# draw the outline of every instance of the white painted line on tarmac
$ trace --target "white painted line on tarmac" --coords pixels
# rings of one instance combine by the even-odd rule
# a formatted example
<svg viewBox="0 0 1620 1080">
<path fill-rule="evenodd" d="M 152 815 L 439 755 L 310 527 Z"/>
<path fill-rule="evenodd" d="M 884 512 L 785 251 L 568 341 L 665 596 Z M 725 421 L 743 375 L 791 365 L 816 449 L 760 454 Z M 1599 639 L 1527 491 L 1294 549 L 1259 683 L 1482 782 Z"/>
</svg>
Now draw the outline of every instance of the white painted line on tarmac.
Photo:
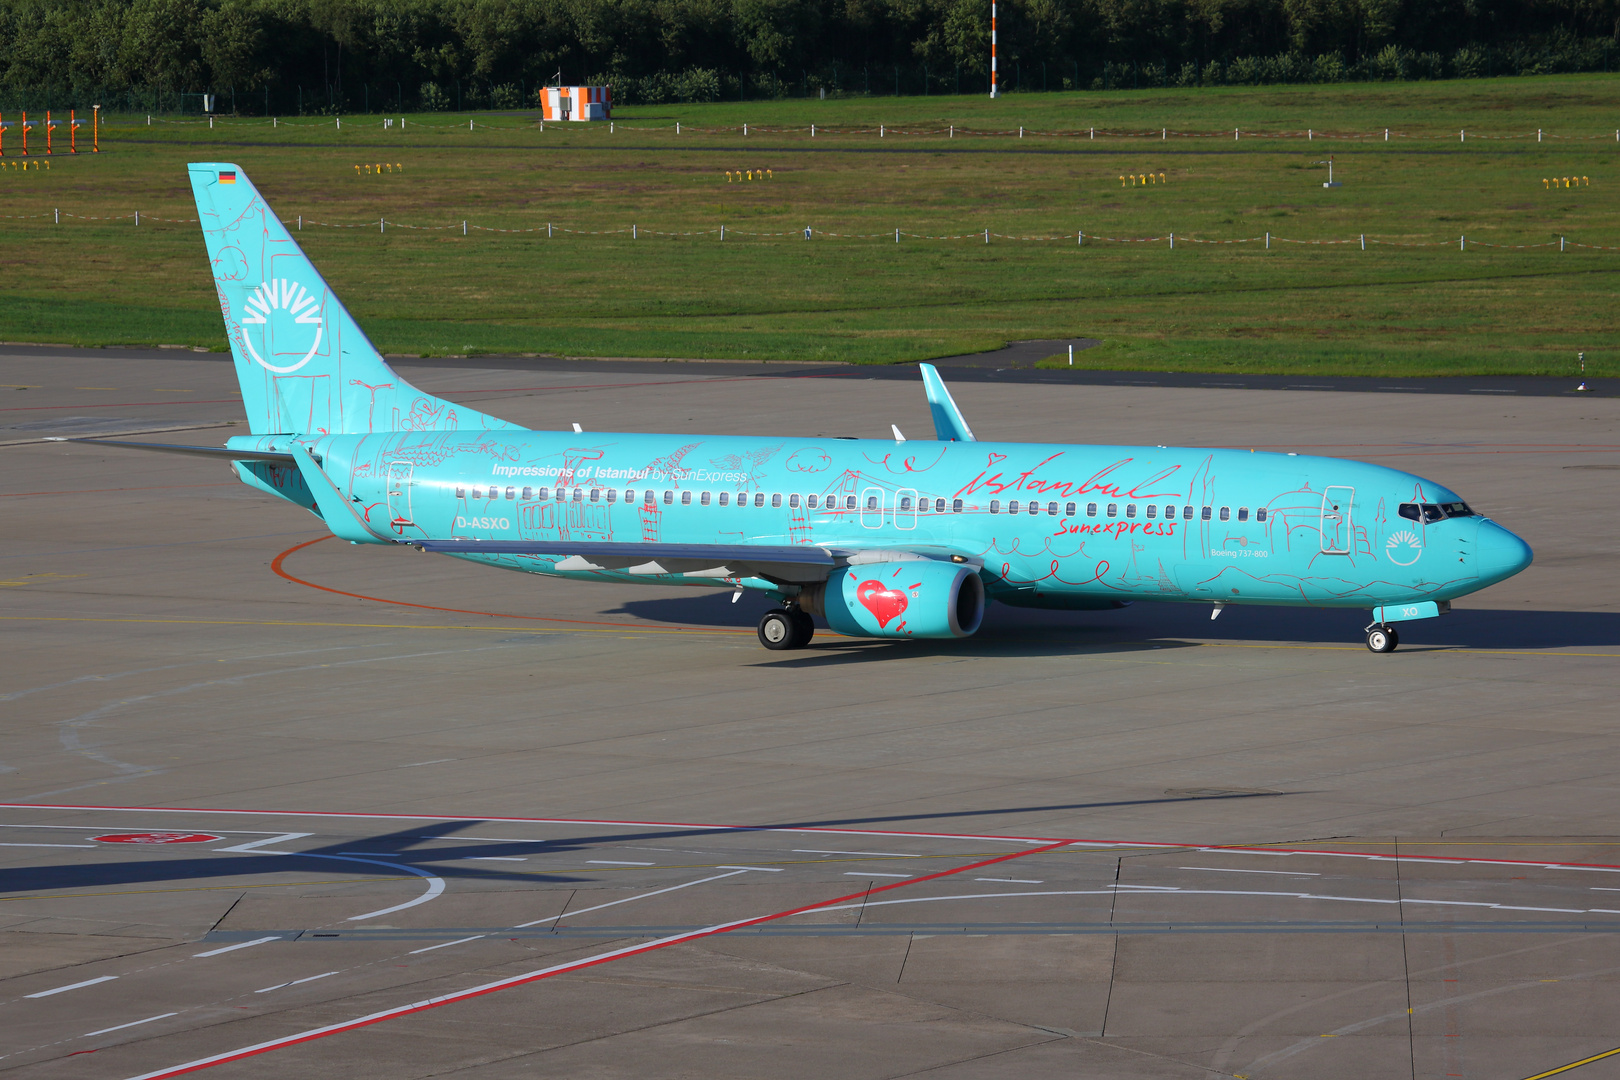
<svg viewBox="0 0 1620 1080">
<path fill-rule="evenodd" d="M 655 863 L 606 860 L 587 860 L 587 864 L 598 865 L 627 866 L 655 866 Z"/>
<path fill-rule="evenodd" d="M 119 977 L 109 975 L 83 981 L 23 996 L 29 999 L 43 998 L 70 991 L 114 980 Z"/>
<path fill-rule="evenodd" d="M 261 989 L 253 992 L 260 994 L 325 978 L 340 973 L 336 971 L 330 971 L 322 974 L 286 982 Z"/>
<path fill-rule="evenodd" d="M 482 857 L 464 857 L 462 861 L 526 861 L 526 857 L 513 857 L 486 856 Z"/>
<path fill-rule="evenodd" d="M 281 940 L 280 935 L 272 935 L 237 943 L 192 955 L 195 958 L 206 958 L 248 948 L 273 941 Z"/>
<path fill-rule="evenodd" d="M 300 852 L 294 854 L 298 857 L 367 863 L 400 871 L 426 879 L 429 887 L 421 896 L 404 903 L 350 917 L 345 921 L 359 921 L 377 917 L 414 907 L 433 900 L 444 892 L 446 885 L 443 879 L 433 874 L 401 862 L 386 862 L 376 858 L 353 857 L 361 853 L 322 854 Z"/>
<path fill-rule="evenodd" d="M 566 914 L 571 917 L 633 901 L 645 899 L 658 895 L 735 876 L 753 868 L 738 868 L 728 873 L 697 880 L 649 892 L 639 893 L 628 897 L 572 912 L 562 913 L 555 916 L 520 924 L 513 928 L 525 928 L 558 921 Z"/>
<path fill-rule="evenodd" d="M 60 844 L 38 843 L 7 843 L 0 843 L 0 847 L 39 848 L 95 848 L 99 846 L 94 844 Z"/>
<path fill-rule="evenodd" d="M 1202 871 L 1275 875 L 1288 876 L 1321 876 L 1321 873 L 1296 871 L 1276 871 L 1204 867 L 1191 867 L 1185 866 L 1178 869 Z"/>
<path fill-rule="evenodd" d="M 972 879 L 978 882 L 1009 883 L 1040 884 L 1045 882 L 1043 880 L 1033 879 L 983 878 Z"/>
<path fill-rule="evenodd" d="M 132 1022 L 98 1030 L 79 1037 L 87 1038 L 118 1031 L 152 1022 L 177 1015 L 177 1012 L 168 1012 Z"/>
<path fill-rule="evenodd" d="M 469 942 L 482 939 L 487 935 L 475 935 L 470 937 L 442 943 L 411 951 L 408 955 L 415 955 Z"/>
<path fill-rule="evenodd" d="M 889 857 L 918 858 L 923 857 L 917 854 L 884 852 L 828 850 L 820 849 L 792 849 L 794 853 L 807 853 L 853 855 Z"/>
<path fill-rule="evenodd" d="M 721 865 L 716 868 L 720 869 L 750 871 L 769 872 L 783 872 L 783 868 L 765 867 L 737 865 Z"/>
<path fill-rule="evenodd" d="M 263 854 L 293 854 L 282 852 L 265 852 L 257 850 L 267 846 L 315 835 L 307 832 L 289 832 L 233 846 L 211 850 L 217 852 L 253 852 Z"/>
<path fill-rule="evenodd" d="M 907 878 L 914 876 L 909 874 L 891 873 L 867 872 L 856 871 L 854 872 L 846 872 L 843 876 L 872 877 Z"/>
<path fill-rule="evenodd" d="M 396 768 L 411 768 L 443 763 L 447 763 L 462 760 L 458 758 L 445 758 L 401 765 Z"/>
</svg>

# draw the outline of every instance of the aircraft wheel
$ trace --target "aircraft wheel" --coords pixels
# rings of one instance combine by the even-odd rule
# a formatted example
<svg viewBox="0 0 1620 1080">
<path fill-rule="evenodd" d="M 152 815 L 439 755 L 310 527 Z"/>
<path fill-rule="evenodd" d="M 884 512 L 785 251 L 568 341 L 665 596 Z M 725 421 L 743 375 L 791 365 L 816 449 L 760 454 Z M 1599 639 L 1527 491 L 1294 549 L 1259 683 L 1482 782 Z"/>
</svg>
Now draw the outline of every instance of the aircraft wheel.
<svg viewBox="0 0 1620 1080">
<path fill-rule="evenodd" d="M 758 638 L 765 648 L 775 651 L 796 648 L 799 630 L 792 613 L 784 609 L 767 611 L 758 624 Z"/>
<path fill-rule="evenodd" d="M 1397 632 L 1394 628 L 1386 625 L 1378 625 L 1368 628 L 1366 643 L 1369 650 L 1375 653 L 1391 653 L 1397 648 L 1399 641 Z"/>
<path fill-rule="evenodd" d="M 815 628 L 813 619 L 809 614 L 796 608 L 790 610 L 790 617 L 794 619 L 797 634 L 794 646 L 796 648 L 802 648 L 808 645 L 813 636 Z"/>
</svg>

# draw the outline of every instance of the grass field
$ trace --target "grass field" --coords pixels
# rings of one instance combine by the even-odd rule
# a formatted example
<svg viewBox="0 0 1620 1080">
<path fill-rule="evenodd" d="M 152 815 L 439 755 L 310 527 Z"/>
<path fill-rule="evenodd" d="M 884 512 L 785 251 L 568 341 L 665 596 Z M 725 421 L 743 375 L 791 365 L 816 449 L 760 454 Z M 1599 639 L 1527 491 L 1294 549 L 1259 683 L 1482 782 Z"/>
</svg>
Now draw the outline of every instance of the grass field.
<svg viewBox="0 0 1620 1080">
<path fill-rule="evenodd" d="M 1105 343 L 1076 357 L 1095 368 L 1397 374 L 1571 373 L 1579 349 L 1595 374 L 1620 372 L 1612 314 L 1620 272 L 1617 76 L 1569 76 L 1514 80 L 974 97 L 881 98 L 620 108 L 614 124 L 536 126 L 528 116 L 422 116 L 386 131 L 378 119 L 243 120 L 179 124 L 116 116 L 103 128 L 102 155 L 53 156 L 49 170 L 0 166 L 1 340 L 223 346 L 223 335 L 196 224 L 183 164 L 197 159 L 239 162 L 289 222 L 305 217 L 300 241 L 384 352 L 492 352 L 890 362 L 993 348 L 1013 339 L 1089 336 Z M 770 168 L 771 181 L 727 184 L 725 170 Z M 1590 185 L 1549 191 L 1545 178 L 1587 176 Z M 368 176 L 353 166 L 382 160 L 404 171 Z M 1122 187 L 1120 176 L 1153 172 L 1166 182 Z M 1088 138 L 1089 127 L 1154 135 Z M 1329 154 L 1342 188 L 1322 188 Z M 17 160 L 14 128 L 3 160 Z"/>
</svg>

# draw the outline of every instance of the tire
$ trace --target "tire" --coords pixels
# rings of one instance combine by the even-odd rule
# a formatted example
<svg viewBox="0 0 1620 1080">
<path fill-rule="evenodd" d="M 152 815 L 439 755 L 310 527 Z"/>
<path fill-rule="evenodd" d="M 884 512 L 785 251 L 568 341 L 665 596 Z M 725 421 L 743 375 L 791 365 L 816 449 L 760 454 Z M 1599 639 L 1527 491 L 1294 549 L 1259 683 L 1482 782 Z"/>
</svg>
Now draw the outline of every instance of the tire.
<svg viewBox="0 0 1620 1080">
<path fill-rule="evenodd" d="M 790 612 L 783 610 L 773 610 L 766 613 L 761 619 L 758 625 L 758 636 L 762 645 L 769 650 L 777 651 L 795 648 L 799 632 L 797 625 Z"/>
<path fill-rule="evenodd" d="M 794 609 L 789 613 L 795 623 L 797 634 L 793 648 L 802 648 L 808 645 L 812 638 L 815 630 L 814 621 L 808 613 L 798 609 Z"/>
<path fill-rule="evenodd" d="M 1398 644 L 1398 635 L 1393 628 L 1381 625 L 1369 628 L 1366 641 L 1367 647 L 1372 653 L 1389 653 L 1394 651 Z"/>
</svg>

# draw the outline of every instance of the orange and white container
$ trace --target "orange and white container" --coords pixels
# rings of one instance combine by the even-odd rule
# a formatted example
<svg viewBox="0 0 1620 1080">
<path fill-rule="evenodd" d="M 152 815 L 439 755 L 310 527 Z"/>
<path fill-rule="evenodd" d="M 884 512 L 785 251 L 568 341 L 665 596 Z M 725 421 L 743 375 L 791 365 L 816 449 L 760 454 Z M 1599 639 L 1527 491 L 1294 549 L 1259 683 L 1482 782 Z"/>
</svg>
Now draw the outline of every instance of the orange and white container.
<svg viewBox="0 0 1620 1080">
<path fill-rule="evenodd" d="M 611 91 L 609 85 L 595 86 L 580 86 L 548 87 L 541 90 L 542 119 L 550 121 L 603 121 L 611 119 Z"/>
</svg>

